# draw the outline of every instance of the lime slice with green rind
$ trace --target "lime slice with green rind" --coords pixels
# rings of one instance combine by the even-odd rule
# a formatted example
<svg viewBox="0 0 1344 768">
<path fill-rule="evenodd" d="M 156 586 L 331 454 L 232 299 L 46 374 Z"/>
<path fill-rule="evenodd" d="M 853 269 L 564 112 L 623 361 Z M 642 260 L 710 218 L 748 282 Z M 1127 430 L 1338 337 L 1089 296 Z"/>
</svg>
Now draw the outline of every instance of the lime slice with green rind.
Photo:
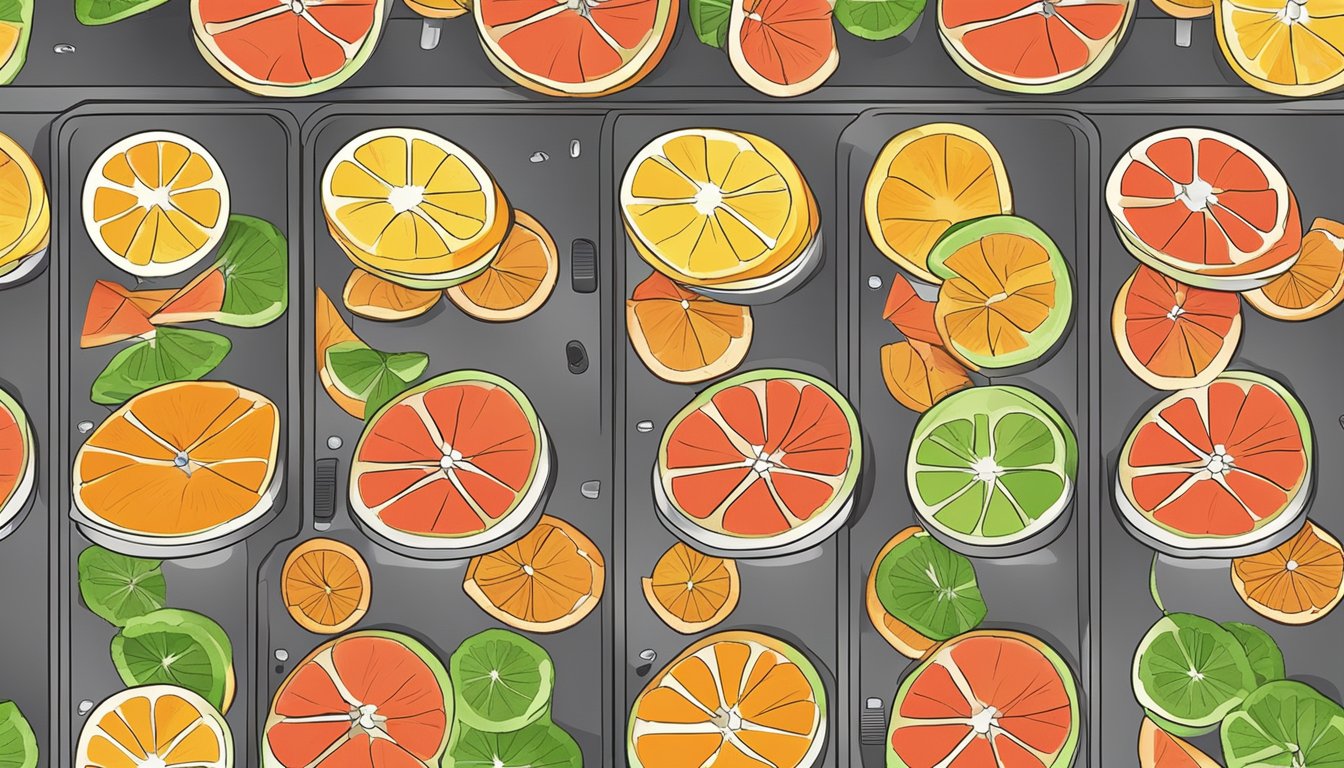
<svg viewBox="0 0 1344 768">
<path fill-rule="evenodd" d="M 335 387 L 347 396 L 365 403 L 365 418 L 370 417 L 392 399 L 407 389 L 425 370 L 429 361 L 428 355 L 420 352 L 388 353 L 373 349 L 361 342 L 348 341 L 335 344 L 326 351 L 326 366 Z"/>
<path fill-rule="evenodd" d="M 31 726 L 14 702 L 4 700 L 0 705 L 0 768 L 37 768 L 39 759 L 39 749 L 35 734 Z"/>
<path fill-rule="evenodd" d="M 901 35 L 917 21 L 925 8 L 927 0 L 837 0 L 834 7 L 834 15 L 846 31 L 860 38 L 871 40 L 887 40 Z"/>
<path fill-rule="evenodd" d="M 33 9 L 35 0 L 0 0 L 0 85 L 6 85 L 15 79 L 24 66 L 32 28 Z"/>
<path fill-rule="evenodd" d="M 554 682 L 554 668 L 550 657 L 542 647 L 518 633 L 501 629 L 490 629 L 466 639 L 451 656 L 449 667 L 457 699 L 455 711 L 460 722 L 478 731 L 491 732 L 515 731 L 540 720 L 549 708 Z"/>
<path fill-rule="evenodd" d="M 917 425 L 907 463 L 907 485 L 918 516 L 955 549 L 971 556 L 1011 556 L 1043 546 L 1066 518 L 1074 490 L 1078 459 L 1076 439 L 1065 421 L 1049 404 L 1028 390 L 1007 386 L 986 386 L 963 390 L 948 396 L 924 414 Z"/>
<path fill-rule="evenodd" d="M 1307 685 L 1294 681 L 1281 680 L 1266 684 L 1247 697 L 1241 707 L 1222 722 L 1220 737 L 1227 768 L 1275 767 L 1292 768 L 1322 768 L 1344 766 L 1344 708 Z"/>
<path fill-rule="evenodd" d="M 112 640 L 111 652 L 114 665 L 126 686 L 161 684 L 175 685 L 195 692 L 222 712 L 226 712 L 233 695 L 232 647 L 226 632 L 209 617 L 186 610 L 166 608 L 130 620 Z"/>
<path fill-rule="evenodd" d="M 1284 658 L 1281 650 L 1270 634 L 1258 626 L 1239 622 L 1224 622 L 1221 626 L 1235 636 L 1246 653 L 1257 685 L 1263 685 L 1269 682 L 1284 679 L 1286 675 Z"/>
<path fill-rule="evenodd" d="M 583 754 L 574 739 L 564 730 L 546 718 L 516 731 L 504 733 L 479 731 L 459 722 L 454 728 L 453 742 L 441 764 L 441 768 L 583 768 Z"/>
<path fill-rule="evenodd" d="M 975 628 L 984 620 L 987 610 L 971 561 L 950 549 L 926 533 L 917 533 L 899 544 L 886 554 L 878 565 L 875 585 L 879 600 L 887 613 L 925 637 L 938 641 L 946 640 Z"/>
<path fill-rule="evenodd" d="M 142 13 L 165 3 L 168 0 L 75 0 L 75 15 L 81 24 L 92 26 L 109 24 Z"/>
<path fill-rule="evenodd" d="M 689 0 L 689 14 L 696 37 L 704 44 L 721 49 L 725 47 L 730 23 L 731 0 Z"/>
<path fill-rule="evenodd" d="M 96 546 L 90 546 L 81 552 L 77 565 L 80 594 L 86 606 L 93 612 L 115 626 L 122 627 L 128 621 L 164 607 L 166 600 L 166 582 L 161 569 L 161 561 L 127 556 Z"/>
<path fill-rule="evenodd" d="M 93 403 L 112 406 L 120 405 L 136 395 L 168 383 L 200 380 L 219 365 L 231 349 L 231 340 L 220 334 L 194 329 L 159 327 L 152 336 L 118 352 L 93 382 L 91 396 Z"/>
<path fill-rule="evenodd" d="M 1137 700 L 1163 728 L 1179 736 L 1195 736 L 1212 730 L 1230 712 L 1236 708 L 1257 684 L 1245 651 L 1234 635 L 1209 619 L 1188 613 L 1173 613 L 1160 618 L 1146 634 L 1136 650 L 1132 671 L 1132 684 Z"/>
</svg>

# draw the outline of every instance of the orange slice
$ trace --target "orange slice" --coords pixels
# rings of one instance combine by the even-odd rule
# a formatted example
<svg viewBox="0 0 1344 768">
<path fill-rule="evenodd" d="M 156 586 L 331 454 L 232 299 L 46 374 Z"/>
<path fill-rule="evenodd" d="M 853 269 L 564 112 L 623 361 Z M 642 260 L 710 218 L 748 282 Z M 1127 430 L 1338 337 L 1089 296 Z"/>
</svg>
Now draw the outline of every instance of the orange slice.
<svg viewBox="0 0 1344 768">
<path fill-rule="evenodd" d="M 1328 615 L 1344 598 L 1344 550 L 1338 540 L 1327 531 L 1308 520 L 1296 535 L 1283 544 L 1265 553 L 1233 560 L 1231 568 L 1231 579 L 1239 595 L 1250 608 L 1264 617 L 1283 624 L 1300 625 L 1313 623 Z"/>
<path fill-rule="evenodd" d="M 21 262 L 45 249 L 50 236 L 50 210 L 44 182 L 40 171 L 25 149 L 5 134 L 0 133 L 0 280 L 7 274 L 18 269 Z M 3 50 L 0 50 L 0 67 L 4 62 Z M 0 37 L 3 37 L 4 27 L 0 21 Z"/>
<path fill-rule="evenodd" d="M 89 714 L 81 731 L 73 763 L 81 767 L 152 768 L 168 766 L 192 766 L 196 768 L 232 768 L 234 762 L 232 734 L 223 716 L 209 703 L 192 691 L 172 685 L 151 685 L 130 688 L 111 695 Z"/>
<path fill-rule="evenodd" d="M 590 614 L 598 605 L 604 589 L 605 563 L 596 545 L 577 528 L 558 518 L 543 515 L 533 530 L 518 541 L 493 553 L 472 558 L 464 582 L 464 591 L 489 615 L 513 628 L 530 632 L 551 633 L 570 628 Z"/>
<path fill-rule="evenodd" d="M 884 346 L 881 355 L 883 377 L 889 391 L 898 402 L 917 413 L 923 413 L 940 400 L 954 392 L 973 386 L 966 369 L 943 348 L 913 339 Z"/>
<path fill-rule="evenodd" d="M 1148 718 L 1144 718 L 1140 731 L 1138 751 L 1141 768 L 1220 768 L 1218 763 L 1193 745 L 1165 731 Z"/>
<path fill-rule="evenodd" d="M 1176 19 L 1187 19 L 1204 18 L 1212 15 L 1214 11 L 1214 0 L 1153 0 L 1153 4 L 1164 13 Z"/>
<path fill-rule="evenodd" d="M 650 576 L 642 579 L 644 596 L 651 608 L 669 627 L 682 634 L 693 634 L 710 629 L 725 620 L 737 606 L 740 592 L 740 580 L 736 563 L 732 560 L 708 556 L 678 542 L 659 558 Z"/>
<path fill-rule="evenodd" d="M 1117 294 L 1112 315 L 1113 336 L 1121 357 L 1132 372 L 1153 388 L 1172 390 L 1208 384 L 1224 371 L 1236 352 L 1242 333 L 1241 302 L 1237 294 L 1186 285 L 1141 264 Z"/>
<path fill-rule="evenodd" d="M 365 415 L 365 403 L 346 394 L 336 386 L 333 378 L 326 366 L 327 352 L 331 347 L 343 342 L 361 341 L 342 317 L 334 304 L 322 289 L 318 288 L 316 292 L 315 323 L 316 353 L 316 364 L 319 378 L 326 392 L 337 405 L 352 416 L 362 420 Z"/>
<path fill-rule="evenodd" d="M 1344 224 L 1318 217 L 1312 224 L 1309 232 L 1303 237 L 1301 251 L 1290 269 L 1263 287 L 1243 294 L 1249 304 L 1262 313 L 1275 319 L 1294 321 L 1315 318 L 1328 312 L 1344 301 Z"/>
<path fill-rule="evenodd" d="M 749 350 L 754 330 L 750 307 L 726 304 L 687 290 L 655 271 L 637 287 L 626 304 L 627 326 L 632 346 L 650 371 L 663 380 L 679 383 L 695 383 L 709 380 L 729 372 L 739 366 Z"/>
<path fill-rule="evenodd" d="M 729 11 L 728 54 L 734 70 L 751 87 L 767 95 L 779 97 L 797 96 L 816 89 L 830 77 L 838 66 L 839 56 L 833 25 L 833 6 L 826 0 L 732 0 Z"/>
<path fill-rule="evenodd" d="M 897 274 L 893 278 L 882 316 L 909 340 L 920 341 L 940 347 L 944 342 L 937 329 L 935 317 L 936 304 L 920 298 L 911 284 L 904 276 Z"/>
<path fill-rule="evenodd" d="M 356 267 L 351 273 L 344 287 L 342 296 L 345 306 L 356 315 L 372 320 L 393 321 L 408 319 L 423 315 L 435 306 L 441 298 L 439 291 L 412 289 Z"/>
<path fill-rule="evenodd" d="M 403 0 L 406 6 L 417 13 L 427 18 L 446 19 L 451 19 L 470 13 L 472 8 L 472 0 Z"/>
<path fill-rule="evenodd" d="M 1231 68 L 1248 84 L 1262 91 L 1285 97 L 1302 98 L 1323 94 L 1344 86 L 1344 8 L 1335 0 L 1214 0 L 1214 23 L 1219 47 Z"/>
<path fill-rule="evenodd" d="M 315 538 L 306 541 L 294 548 L 287 557 L 281 572 L 281 596 L 290 616 L 304 629 L 319 634 L 335 634 L 344 632 L 359 622 L 368 611 L 371 597 L 371 576 L 366 562 L 355 549 L 341 542 L 325 538 Z"/>
<path fill-rule="evenodd" d="M 559 269 L 558 250 L 550 233 L 533 217 L 522 211 L 516 211 L 514 224 L 495 257 L 481 274 L 464 283 L 449 288 L 444 292 L 454 304 L 473 317 L 490 322 L 509 322 L 525 318 L 539 310 L 549 298 L 558 280 Z"/>
</svg>

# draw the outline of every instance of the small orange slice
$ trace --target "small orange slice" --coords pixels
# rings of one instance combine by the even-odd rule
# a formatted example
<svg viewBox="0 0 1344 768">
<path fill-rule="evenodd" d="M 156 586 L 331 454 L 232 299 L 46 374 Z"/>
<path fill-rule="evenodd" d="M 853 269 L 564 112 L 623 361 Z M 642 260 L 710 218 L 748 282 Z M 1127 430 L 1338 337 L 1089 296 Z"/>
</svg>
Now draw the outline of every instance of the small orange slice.
<svg viewBox="0 0 1344 768">
<path fill-rule="evenodd" d="M 1231 579 L 1238 593 L 1250 608 L 1261 615 L 1279 623 L 1295 625 L 1310 624 L 1326 616 L 1344 599 L 1344 552 L 1338 540 L 1322 528 L 1307 521 L 1300 532 L 1282 545 L 1263 554 L 1234 559 L 1231 568 Z"/>
<path fill-rule="evenodd" d="M 632 346 L 652 373 L 664 380 L 679 383 L 694 383 L 706 381 L 729 372 L 739 366 L 749 350 L 753 333 L 751 308 L 724 303 L 687 290 L 660 273 L 655 272 L 637 286 L 626 304 L 628 330 Z"/>
<path fill-rule="evenodd" d="M 557 247 L 551 235 L 535 218 L 522 211 L 515 211 L 515 224 L 500 247 L 498 255 L 481 274 L 469 281 L 447 289 L 445 293 L 454 304 L 473 317 L 492 322 L 507 322 L 522 319 L 536 312 L 549 298 L 558 280 L 559 267 Z"/>
<path fill-rule="evenodd" d="M 922 413 L 949 394 L 973 386 L 966 369 L 943 348 L 913 339 L 884 346 L 881 355 L 883 377 L 889 391 L 898 402 L 916 412 Z"/>
<path fill-rule="evenodd" d="M 385 279 L 356 267 L 351 273 L 344 287 L 342 296 L 345 306 L 356 315 L 369 319 L 383 321 L 395 321 L 413 318 L 425 314 L 437 304 L 441 297 L 438 291 L 413 289 Z"/>
<path fill-rule="evenodd" d="M 517 542 L 492 553 L 471 559 L 464 582 L 464 591 L 489 615 L 515 629 L 540 633 L 558 632 L 575 625 L 595 609 L 603 593 L 605 578 L 605 563 L 596 545 L 577 528 L 555 517 L 542 516 L 533 530 Z"/>
<path fill-rule="evenodd" d="M 1289 270 L 1263 287 L 1243 294 L 1254 309 L 1274 319 L 1294 321 L 1310 319 L 1325 314 L 1344 301 L 1344 224 L 1318 217 L 1313 223 L 1309 232 L 1303 237 L 1301 250 L 1297 260 Z"/>
<path fill-rule="evenodd" d="M 344 632 L 359 622 L 368 611 L 371 597 L 371 576 L 366 562 L 358 552 L 347 544 L 327 538 L 315 538 L 301 543 L 290 552 L 282 568 L 281 577 L 282 598 L 291 617 L 304 629 L 319 634 L 335 634 Z"/>
<path fill-rule="evenodd" d="M 705 555 L 679 541 L 658 559 L 650 576 L 642 579 L 643 592 L 651 608 L 670 627 L 681 634 L 692 634 L 707 630 L 722 622 L 737 606 L 740 593 L 740 579 L 735 561 Z"/>
</svg>

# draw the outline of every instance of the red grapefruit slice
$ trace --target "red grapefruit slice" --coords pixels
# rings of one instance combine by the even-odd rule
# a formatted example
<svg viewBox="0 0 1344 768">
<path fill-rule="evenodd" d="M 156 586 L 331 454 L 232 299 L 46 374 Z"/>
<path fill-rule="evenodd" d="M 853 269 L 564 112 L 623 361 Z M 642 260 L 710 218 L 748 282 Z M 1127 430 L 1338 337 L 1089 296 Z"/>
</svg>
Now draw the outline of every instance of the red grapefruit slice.
<svg viewBox="0 0 1344 768">
<path fill-rule="evenodd" d="M 1183 390 L 1170 395 L 1145 415 L 1130 435 L 1121 452 L 1116 477 L 1116 501 L 1125 523 L 1140 540 L 1170 555 L 1189 557 L 1240 557 L 1268 551 L 1293 535 L 1304 520 L 1311 492 L 1313 467 L 1311 426 L 1303 407 L 1284 386 L 1260 374 L 1238 371 L 1223 374 L 1207 386 Z"/>
<path fill-rule="evenodd" d="M 661 60 L 674 36 L 680 3 L 676 0 L 576 0 L 570 3 L 547 0 L 475 0 L 473 12 L 483 49 L 497 69 L 516 83 L 534 91 L 552 96 L 596 97 L 618 92 L 639 83 Z"/>
<path fill-rule="evenodd" d="M 707 553 L 730 557 L 771 556 L 812 547 L 835 532 L 847 518 L 861 465 L 862 445 L 857 417 L 849 403 L 830 384 L 805 374 L 778 370 L 757 370 L 735 376 L 707 389 L 683 409 L 665 428 L 655 470 L 654 493 L 663 522 Z"/>
<path fill-rule="evenodd" d="M 270 97 L 307 97 L 341 85 L 363 66 L 376 48 L 387 13 L 387 0 L 191 0 L 191 14 L 196 43 L 206 61 L 222 76 L 247 92 Z"/>
<path fill-rule="evenodd" d="M 287 675 L 273 699 L 263 732 L 263 763 L 266 768 L 416 768 L 436 765 L 448 744 L 453 712 L 453 692 L 448 673 L 435 655 L 419 641 L 397 632 L 365 631 L 348 634 L 319 646 Z"/>
<path fill-rule="evenodd" d="M 1134 374 L 1154 388 L 1172 390 L 1208 384 L 1225 370 L 1237 349 L 1242 332 L 1241 299 L 1237 294 L 1200 288 L 1184 284 L 1141 264 L 1122 287 L 1115 300 L 1112 316 L 1113 337 L 1122 359 Z"/>
<path fill-rule="evenodd" d="M 1180 128 L 1153 134 L 1133 146 L 1118 162 L 1109 179 L 1106 192 L 1108 207 L 1122 241 L 1136 258 L 1182 282 L 1207 288 L 1238 291 L 1258 288 L 1292 267 L 1302 243 L 1302 224 L 1296 200 L 1280 170 L 1254 147 L 1232 136 L 1203 128 Z"/>
<path fill-rule="evenodd" d="M 463 550 L 499 540 L 539 511 L 551 468 L 548 438 L 530 402 L 516 386 L 502 378 L 479 371 L 460 371 L 440 376 L 411 389 L 389 402 L 369 422 L 355 451 L 348 494 L 358 521 L 383 541 L 419 552 Z"/>
<path fill-rule="evenodd" d="M 1020 93 L 1057 93 L 1081 86 L 1101 72 L 1113 57 L 1134 16 L 1137 0 L 938 0 L 938 24 L 942 43 L 960 69 L 981 83 L 997 89 Z"/>
<path fill-rule="evenodd" d="M 17 401 L 4 391 L 0 389 L 0 539 L 11 531 L 11 525 L 26 509 L 34 488 L 36 466 L 33 455 L 33 434 L 25 412 Z"/>
<path fill-rule="evenodd" d="M 834 6 L 827 0 L 731 0 L 727 43 L 728 55 L 735 71 L 751 87 L 770 96 L 791 97 L 810 92 L 824 83 L 838 67 L 839 55 L 832 19 Z"/>
<path fill-rule="evenodd" d="M 1080 714 L 1076 685 L 1071 671 L 1059 654 L 1043 641 L 1026 634 L 1003 630 L 967 632 L 936 648 L 902 684 L 893 703 L 887 750 L 887 768 L 933 768 L 940 765 L 973 768 L 1064 768 L 1071 765 L 1077 748 Z"/>
</svg>

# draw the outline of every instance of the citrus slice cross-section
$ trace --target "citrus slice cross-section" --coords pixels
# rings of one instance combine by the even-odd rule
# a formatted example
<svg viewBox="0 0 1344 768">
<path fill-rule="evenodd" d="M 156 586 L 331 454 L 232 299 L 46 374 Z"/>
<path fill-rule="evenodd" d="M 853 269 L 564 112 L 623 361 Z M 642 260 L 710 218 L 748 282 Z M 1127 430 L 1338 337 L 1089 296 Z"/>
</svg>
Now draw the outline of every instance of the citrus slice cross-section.
<svg viewBox="0 0 1344 768">
<path fill-rule="evenodd" d="M 580 0 L 574 3 L 557 3 L 550 0 L 475 0 L 473 7 L 477 30 L 486 55 L 502 74 L 530 90 L 553 96 L 596 97 L 618 92 L 638 83 L 659 64 L 675 33 L 680 4 L 677 0 Z"/>
<path fill-rule="evenodd" d="M 888 768 L 930 768 L 934 766 L 1040 766 L 1044 768 L 1068 768 L 1075 756 L 1081 720 L 1076 682 L 1067 664 L 1047 643 L 1030 635 L 1004 630 L 968 632 L 938 647 L 903 683 L 895 695 L 887 745 Z"/>
<path fill-rule="evenodd" d="M 1329 532 L 1308 520 L 1295 536 L 1277 547 L 1261 554 L 1233 560 L 1230 571 L 1232 582 L 1239 596 L 1255 612 L 1279 623 L 1293 625 L 1309 624 L 1324 618 L 1344 600 L 1344 552 L 1339 541 Z"/>
<path fill-rule="evenodd" d="M 461 371 L 438 376 L 399 395 L 371 417 L 355 450 L 348 496 L 359 523 L 377 535 L 377 540 L 417 551 L 443 554 L 492 542 L 518 528 L 540 506 L 551 472 L 550 447 L 546 433 L 526 396 L 509 381 L 480 371 Z"/>
<path fill-rule="evenodd" d="M 740 593 L 740 577 L 735 561 L 705 555 L 679 541 L 662 555 L 654 566 L 651 576 L 641 579 L 645 599 L 658 617 L 671 628 L 683 634 L 692 634 L 710 629 L 723 621 L 737 606 Z"/>
<path fill-rule="evenodd" d="M 826 740 L 827 701 L 825 688 L 814 666 L 800 650 L 783 641 L 760 633 L 734 631 L 710 635 L 691 645 L 652 678 L 633 703 L 627 734 L 628 759 L 634 768 L 677 768 L 688 765 L 716 768 L 751 765 L 773 766 L 777 768 L 810 768 L 821 754 Z"/>
<path fill-rule="evenodd" d="M 31 725 L 13 701 L 0 701 L 0 764 L 8 768 L 39 768 L 39 748 L 37 739 Z"/>
<path fill-rule="evenodd" d="M 751 308 L 723 303 L 685 289 L 656 271 L 636 287 L 626 305 L 627 329 L 632 346 L 650 372 L 662 379 L 676 383 L 698 383 L 728 373 L 740 365 L 750 348 L 753 332 Z"/>
<path fill-rule="evenodd" d="M 909 340 L 883 346 L 881 350 L 881 362 L 883 378 L 889 392 L 901 404 L 918 413 L 922 413 L 947 396 L 973 385 L 964 366 L 943 348 L 920 341 Z"/>
<path fill-rule="evenodd" d="M 1227 61 L 1242 80 L 1259 90 L 1285 97 L 1302 98 L 1326 93 L 1344 85 L 1344 7 L 1333 0 L 1215 0 L 1213 7 L 1218 44 Z"/>
<path fill-rule="evenodd" d="M 761 370 L 740 374 L 706 389 L 670 421 L 663 434 L 654 475 L 654 494 L 663 523 L 704 551 L 731 557 L 760 557 L 808 548 L 830 536 L 847 518 L 862 462 L 862 443 L 857 417 L 849 403 L 830 384 L 805 374 L 779 370 Z"/>
<path fill-rule="evenodd" d="M 0 539 L 11 530 L 11 526 L 26 510 L 34 490 L 36 475 L 36 461 L 33 455 L 34 447 L 34 436 L 26 414 L 20 404 L 4 390 L 0 390 Z"/>
<path fill-rule="evenodd" d="M 187 689 L 171 685 L 150 685 L 130 688 L 110 696 L 89 713 L 81 731 L 74 758 L 74 765 L 90 768 L 155 768 L 161 766 L 191 766 L 195 768 L 233 768 L 233 736 L 223 716 L 203 698 Z"/>
<path fill-rule="evenodd" d="M 261 750 L 263 768 L 334 768 L 351 765 L 385 768 L 397 766 L 434 766 L 447 747 L 454 710 L 453 686 L 441 661 L 419 641 L 398 632 L 367 631 L 347 634 L 320 645 L 291 671 L 277 689 L 264 725 Z"/>
<path fill-rule="evenodd" d="M 0 85 L 5 85 L 13 81 L 25 64 L 32 23 L 33 7 L 35 0 L 15 0 L 0 8 Z"/>
<path fill-rule="evenodd" d="M 276 320 L 288 309 L 289 277 L 288 240 L 279 228 L 269 222 L 252 216 L 234 215 L 230 219 L 214 263 L 169 297 L 149 318 L 151 323 L 159 325 L 208 321 L 227 326 L 246 328 L 262 327 Z"/>
<path fill-rule="evenodd" d="M 1153 134 L 1132 146 L 1114 167 L 1106 188 L 1107 204 L 1121 240 L 1136 258 L 1184 283 L 1222 290 L 1245 290 L 1259 287 L 1291 268 L 1301 246 L 1302 226 L 1296 199 L 1280 170 L 1254 147 L 1233 136 L 1202 128 L 1179 128 Z"/>
<path fill-rule="evenodd" d="M 910 526 L 894 536 L 876 556 L 866 584 L 865 605 L 869 619 L 882 637 L 898 651 L 909 658 L 920 659 L 941 642 L 975 628 L 984 619 L 987 609 L 980 590 L 973 565 L 968 559 L 952 551 L 917 526 Z"/>
<path fill-rule="evenodd" d="M 151 545 L 203 545 L 242 529 L 269 512 L 279 489 L 278 456 L 280 421 L 276 406 L 262 395 L 224 382 L 188 382 L 166 385 L 132 398 L 90 433 L 73 462 L 74 501 L 81 523 L 124 543 Z M 101 542 L 115 550 L 116 543 Z"/>
<path fill-rule="evenodd" d="M 77 566 L 79 593 L 84 604 L 89 610 L 115 626 L 124 626 L 129 620 L 163 608 L 166 603 L 166 583 L 159 560 L 128 557 L 93 544 L 79 554 Z"/>
<path fill-rule="evenodd" d="M 936 242 L 954 225 L 976 218 L 1013 213 L 1012 194 L 1007 173 L 998 151 L 985 136 L 971 127 L 949 123 L 935 123 L 908 130 L 889 140 L 877 157 L 866 183 L 864 198 L 865 223 L 872 241 L 886 257 L 918 279 L 937 284 L 942 279 L 928 270 L 927 259 Z"/>
<path fill-rule="evenodd" d="M 456 705 L 455 712 L 459 723 L 479 731 L 494 732 L 515 732 L 537 721 L 547 714 L 553 690 L 555 671 L 550 657 L 541 646 L 517 633 L 501 629 L 490 629 L 465 639 L 452 655 L 449 665 L 450 676 L 455 684 Z"/>
<path fill-rule="evenodd" d="M 1320 218 L 1314 221 L 1302 241 L 1301 251 L 1291 268 L 1264 286 L 1243 294 L 1248 303 L 1258 311 L 1274 319 L 1292 321 L 1312 319 L 1332 310 L 1344 300 L 1344 224 Z"/>
<path fill-rule="evenodd" d="M 516 211 L 514 225 L 500 247 L 496 256 L 481 274 L 464 283 L 448 288 L 445 293 L 456 306 L 477 319 L 493 322 L 510 322 L 528 317 L 541 308 L 550 297 L 558 281 L 559 269 L 558 249 L 551 235 L 539 221 L 523 211 Z"/>
<path fill-rule="evenodd" d="M 1219 764 L 1195 746 L 1165 731 L 1148 718 L 1144 718 L 1140 730 L 1138 748 L 1140 768 L 1219 768 Z"/>
<path fill-rule="evenodd" d="M 790 97 L 805 94 L 821 86 L 835 71 L 840 60 L 834 29 L 832 4 L 826 0 L 730 0 L 727 51 L 735 72 L 751 87 L 767 95 L 778 97 Z"/>
<path fill-rule="evenodd" d="M 395 321 L 409 319 L 423 315 L 437 305 L 442 296 L 438 290 L 419 290 L 406 287 L 357 267 L 351 273 L 343 289 L 342 297 L 345 307 L 358 316 L 379 321 Z"/>
<path fill-rule="evenodd" d="M 24 148 L 7 135 L 0 133 L 0 284 L 16 281 L 32 271 L 49 244 L 51 216 L 48 197 L 40 170 Z M 0 48 L 3 47 L 4 21 L 0 19 Z M 0 50 L 0 67 L 3 66 L 3 52 Z"/>
<path fill-rule="evenodd" d="M 95 161 L 84 184 L 82 210 L 88 235 L 101 254 L 117 267 L 138 277 L 161 277 L 184 272 L 205 257 L 224 236 L 230 209 L 229 189 L 223 173 L 213 156 L 198 142 L 180 134 L 163 131 L 152 131 L 130 136 L 112 145 Z"/>
<path fill-rule="evenodd" d="M 1242 333 L 1241 300 L 1236 294 L 1187 285 L 1141 264 L 1117 293 L 1112 314 L 1112 334 L 1121 358 L 1133 373 L 1152 387 L 1169 390 L 1208 384 L 1224 371 L 1236 352 Z"/>
<path fill-rule="evenodd" d="M 424 289 L 446 288 L 476 276 L 490 263 L 513 221 L 506 198 L 482 164 L 466 150 L 435 134 L 409 127 L 372 130 L 351 140 L 329 161 L 321 182 L 323 209 L 334 238 L 356 265 L 408 287 Z"/>
<path fill-rule="evenodd" d="M 224 78 L 246 91 L 260 96 L 297 98 L 315 95 L 341 85 L 363 66 L 376 48 L 385 20 L 390 0 L 191 0 L 193 36 L 205 60 Z"/>
<path fill-rule="evenodd" d="M 907 464 L 907 483 L 917 514 L 930 531 L 953 549 L 971 556 L 1004 557 L 1019 555 L 1050 543 L 1066 523 L 1076 483 L 1078 456 L 1076 440 L 1069 426 L 1053 407 L 1028 390 L 1009 386 L 987 386 L 968 389 L 948 396 L 923 415 L 915 429 Z"/>
<path fill-rule="evenodd" d="M 451 745 L 441 764 L 442 768 L 583 768 L 583 754 L 579 746 L 565 730 L 545 718 L 516 731 L 504 733 L 477 730 L 459 722 L 455 726 Z"/>
<path fill-rule="evenodd" d="M 938 28 L 944 46 L 962 71 L 985 85 L 1005 91 L 1040 94 L 1059 93 L 1085 84 L 1105 68 L 1122 42 L 1139 3 L 1135 0 L 938 0 Z"/>
<path fill-rule="evenodd" d="M 1135 427 L 1119 455 L 1115 497 L 1125 523 L 1143 542 L 1168 554 L 1187 557 L 1234 557 L 1262 553 L 1290 537 L 1301 523 L 1311 492 L 1313 466 L 1311 425 L 1301 405 L 1285 387 L 1262 375 L 1240 371 L 1225 373 L 1209 385 L 1175 392 L 1150 410 Z"/>
<path fill-rule="evenodd" d="M 350 629 L 366 615 L 371 601 L 372 588 L 370 571 L 363 557 L 352 547 L 342 542 L 325 538 L 313 538 L 295 547 L 286 558 L 280 576 L 282 600 L 291 617 L 304 629 L 319 634 L 337 634 Z"/>
<path fill-rule="evenodd" d="M 1263 685 L 1248 696 L 1240 709 L 1230 714 L 1221 724 L 1220 737 L 1223 753 L 1228 768 L 1258 768 L 1262 766 L 1326 766 L 1344 760 L 1344 707 L 1308 685 L 1297 681 L 1281 680 Z"/>
<path fill-rule="evenodd" d="M 215 621 L 199 613 L 171 608 L 163 608 L 128 620 L 111 642 L 111 660 L 126 685 L 170 684 L 183 687 L 200 695 L 222 713 L 227 713 L 234 696 L 236 686 L 232 646 L 226 633 Z"/>
</svg>

